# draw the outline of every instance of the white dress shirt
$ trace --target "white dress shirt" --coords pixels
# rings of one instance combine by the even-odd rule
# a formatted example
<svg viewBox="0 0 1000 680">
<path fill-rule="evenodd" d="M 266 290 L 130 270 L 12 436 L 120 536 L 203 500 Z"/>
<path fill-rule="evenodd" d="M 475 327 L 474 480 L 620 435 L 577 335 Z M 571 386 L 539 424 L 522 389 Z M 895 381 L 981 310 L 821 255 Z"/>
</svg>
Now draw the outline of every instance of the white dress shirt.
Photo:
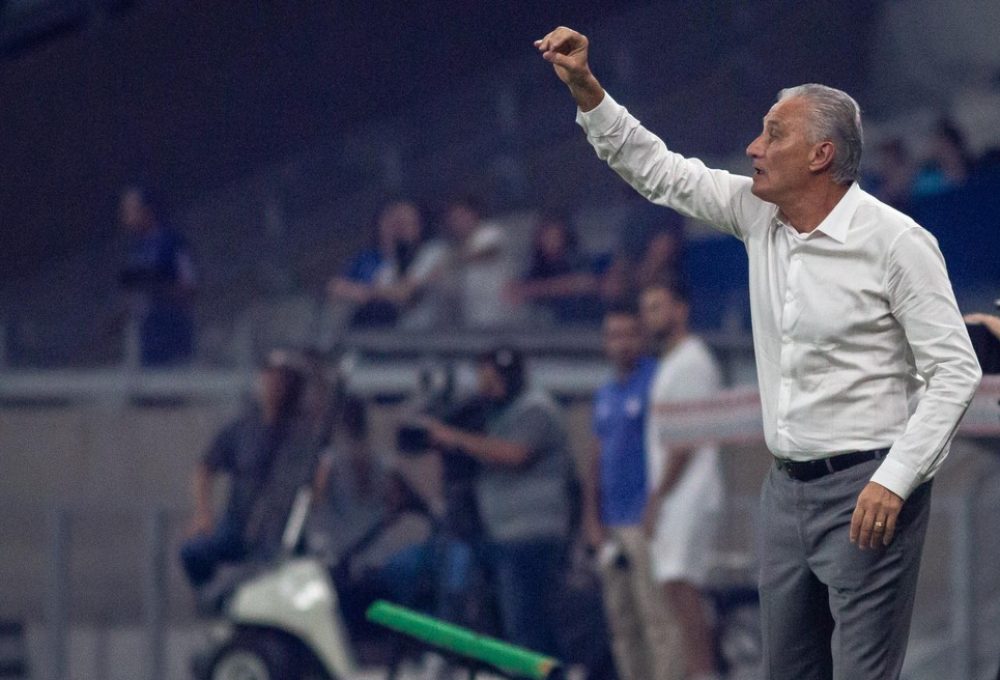
<svg viewBox="0 0 1000 680">
<path fill-rule="evenodd" d="M 777 206 L 752 195 L 750 178 L 715 169 L 668 150 L 664 143 L 606 94 L 600 105 L 576 118 L 600 157 L 647 199 L 708 223 L 742 240 L 748 253 L 753 337 L 766 443 L 775 456 L 804 461 L 850 451 L 891 448 L 872 479 L 905 499 L 920 484 L 932 477 L 947 454 L 953 434 L 978 385 L 981 373 L 934 237 L 908 217 L 877 200 L 854 184 L 815 231 L 803 235 L 780 221 Z"/>
</svg>

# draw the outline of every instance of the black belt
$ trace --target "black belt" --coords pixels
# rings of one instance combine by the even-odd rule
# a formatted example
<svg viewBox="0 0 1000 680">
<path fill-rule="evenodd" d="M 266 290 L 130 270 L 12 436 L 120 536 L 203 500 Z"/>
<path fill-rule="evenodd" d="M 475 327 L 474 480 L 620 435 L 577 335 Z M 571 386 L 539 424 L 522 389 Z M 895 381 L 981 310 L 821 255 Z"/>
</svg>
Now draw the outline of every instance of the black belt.
<svg viewBox="0 0 1000 680">
<path fill-rule="evenodd" d="M 786 473 L 790 477 L 799 481 L 811 481 L 831 473 L 844 470 L 863 463 L 883 458 L 888 453 L 889 448 L 875 450 L 850 452 L 820 459 L 805 461 L 795 461 L 779 458 L 774 459 L 777 469 Z"/>
</svg>

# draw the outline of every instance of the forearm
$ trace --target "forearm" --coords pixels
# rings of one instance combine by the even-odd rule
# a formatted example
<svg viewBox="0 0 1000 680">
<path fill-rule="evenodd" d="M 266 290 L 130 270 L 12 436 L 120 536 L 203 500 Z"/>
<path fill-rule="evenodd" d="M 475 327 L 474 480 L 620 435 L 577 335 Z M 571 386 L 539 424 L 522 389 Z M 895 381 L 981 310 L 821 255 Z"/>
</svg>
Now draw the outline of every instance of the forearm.
<svg viewBox="0 0 1000 680">
<path fill-rule="evenodd" d="M 318 460 L 312 483 L 312 489 L 315 501 L 320 501 L 325 500 L 329 486 L 330 475 L 332 470 L 333 462 L 332 456 L 328 455 L 322 455 Z"/>
<path fill-rule="evenodd" d="M 601 525 L 600 498 L 600 473 L 599 454 L 592 453 L 586 465 L 581 486 L 581 497 L 583 519 L 597 526 Z"/>
<path fill-rule="evenodd" d="M 593 74 L 588 72 L 584 77 L 570 81 L 567 85 L 574 100 L 581 111 L 588 112 L 597 107 L 601 102 L 605 95 L 605 91 Z"/>
<path fill-rule="evenodd" d="M 694 453 L 693 449 L 685 448 L 677 450 L 671 450 L 667 464 L 660 478 L 656 484 L 653 491 L 653 496 L 659 498 L 665 498 L 674 488 L 686 469 Z"/>
<path fill-rule="evenodd" d="M 380 286 L 375 289 L 374 293 L 377 298 L 384 300 L 398 306 L 402 306 L 408 303 L 415 291 L 415 287 L 411 284 L 407 282 L 402 282 L 396 284 Z"/>
<path fill-rule="evenodd" d="M 530 452 L 523 445 L 504 439 L 453 429 L 451 435 L 452 445 L 464 453 L 482 462 L 515 467 L 524 464 L 530 456 Z"/>
<path fill-rule="evenodd" d="M 214 484 L 215 474 L 210 470 L 204 464 L 200 464 L 196 470 L 193 479 L 192 489 L 195 514 L 199 517 L 211 517 L 214 513 Z"/>
<path fill-rule="evenodd" d="M 729 234 L 740 237 L 735 208 L 742 192 L 749 192 L 750 179 L 720 170 L 709 169 L 700 160 L 687 158 L 668 149 L 662 140 L 644 127 L 608 94 L 596 109 L 578 113 L 577 122 L 584 130 L 597 155 L 637 191 L 650 201 L 673 209 L 683 214 L 706 222 Z"/>
<path fill-rule="evenodd" d="M 916 487 L 933 476 L 947 455 L 949 444 L 978 387 L 982 374 L 948 279 L 943 259 L 932 236 L 923 230 L 910 229 L 896 238 L 890 251 L 887 289 L 892 313 L 903 329 L 917 371 L 926 381 L 926 386 L 902 433 L 894 442 L 887 456 L 871 479 L 905 500 Z"/>
<path fill-rule="evenodd" d="M 521 293 L 529 300 L 544 300 L 576 295 L 582 295 L 596 292 L 598 288 L 597 278 L 590 274 L 580 273 L 553 277 L 547 279 L 527 281 L 520 284 Z"/>
<path fill-rule="evenodd" d="M 371 297 L 373 287 L 347 279 L 341 278 L 335 279 L 331 287 L 334 296 L 341 299 L 361 304 L 366 303 Z"/>
</svg>

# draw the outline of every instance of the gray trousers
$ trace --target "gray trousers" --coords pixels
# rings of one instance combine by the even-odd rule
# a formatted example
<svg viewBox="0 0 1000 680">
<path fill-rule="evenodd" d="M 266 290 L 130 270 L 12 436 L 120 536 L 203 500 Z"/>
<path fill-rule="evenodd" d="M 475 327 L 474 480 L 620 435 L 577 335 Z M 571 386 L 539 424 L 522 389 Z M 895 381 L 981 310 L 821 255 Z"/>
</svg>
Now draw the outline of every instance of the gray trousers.
<svg viewBox="0 0 1000 680">
<path fill-rule="evenodd" d="M 863 551 L 849 541 L 850 522 L 858 496 L 880 462 L 872 461 L 807 482 L 795 481 L 772 465 L 763 485 L 760 542 L 760 585 L 764 674 L 766 680 L 894 680 L 899 677 L 907 642 L 923 543 L 930 509 L 931 481 L 922 485 L 904 502 L 892 544 Z"/>
</svg>

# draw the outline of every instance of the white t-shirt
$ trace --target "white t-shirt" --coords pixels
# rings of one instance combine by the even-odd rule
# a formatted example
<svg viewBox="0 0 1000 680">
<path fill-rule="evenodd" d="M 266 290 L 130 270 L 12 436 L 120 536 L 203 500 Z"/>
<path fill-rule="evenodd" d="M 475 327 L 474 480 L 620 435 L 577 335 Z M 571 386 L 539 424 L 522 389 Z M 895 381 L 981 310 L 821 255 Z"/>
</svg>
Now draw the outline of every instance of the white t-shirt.
<svg viewBox="0 0 1000 680">
<path fill-rule="evenodd" d="M 696 448 L 683 471 L 662 504 L 656 532 L 651 542 L 652 569 L 656 581 L 684 580 L 700 585 L 704 583 L 711 565 L 715 533 L 724 498 L 724 488 L 719 447 L 713 443 L 706 443 Z M 721 374 L 717 364 L 704 342 L 694 336 L 688 336 L 660 361 L 652 386 L 646 433 L 646 453 L 648 486 L 651 492 L 658 486 L 670 456 L 669 445 L 663 442 L 660 435 L 664 417 L 680 417 L 658 413 L 658 405 L 710 398 L 721 389 Z"/>
<path fill-rule="evenodd" d="M 466 325 L 474 327 L 491 327 L 509 323 L 513 310 L 504 298 L 504 289 L 510 277 L 510 267 L 508 259 L 506 236 L 502 228 L 492 223 L 481 223 L 469 238 L 464 249 L 464 257 L 473 257 L 485 253 L 493 253 L 483 258 L 466 262 L 462 268 L 460 277 L 462 313 Z"/>
<path fill-rule="evenodd" d="M 661 359 L 651 389 L 650 410 L 646 430 L 647 472 L 648 485 L 651 491 L 657 487 L 665 469 L 670 455 L 669 445 L 662 441 L 660 433 L 664 416 L 658 413 L 657 405 L 709 398 L 721 389 L 721 374 L 717 364 L 704 342 L 695 336 L 688 336 L 665 357 Z M 722 488 L 718 446 L 710 443 L 697 448 L 670 496 L 675 496 L 694 482 L 696 477 L 700 492 L 708 492 L 710 496 L 701 498 L 696 502 L 721 504 Z"/>
<path fill-rule="evenodd" d="M 424 288 L 403 312 L 400 321 L 400 327 L 408 329 L 424 329 L 431 328 L 442 314 L 440 310 L 442 303 L 440 290 L 434 289 L 433 276 L 448 264 L 449 248 L 445 242 L 435 239 L 422 244 L 417 252 L 413 261 L 404 276 L 408 280 Z M 379 267 L 375 275 L 376 286 L 390 286 L 399 283 L 401 279 L 395 261 L 388 261 Z"/>
</svg>

